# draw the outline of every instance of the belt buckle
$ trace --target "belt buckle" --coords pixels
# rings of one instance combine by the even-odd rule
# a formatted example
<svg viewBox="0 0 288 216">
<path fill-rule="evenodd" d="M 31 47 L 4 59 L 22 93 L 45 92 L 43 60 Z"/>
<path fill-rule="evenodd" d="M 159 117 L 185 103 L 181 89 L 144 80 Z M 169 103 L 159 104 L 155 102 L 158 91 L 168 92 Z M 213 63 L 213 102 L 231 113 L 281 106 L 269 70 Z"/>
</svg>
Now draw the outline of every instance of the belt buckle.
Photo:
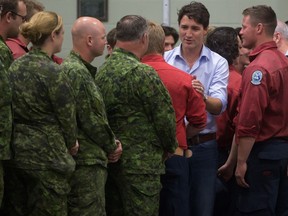
<svg viewBox="0 0 288 216">
<path fill-rule="evenodd" d="M 200 144 L 200 137 L 198 133 L 196 136 L 196 141 L 197 143 L 196 142 L 197 145 Z"/>
</svg>

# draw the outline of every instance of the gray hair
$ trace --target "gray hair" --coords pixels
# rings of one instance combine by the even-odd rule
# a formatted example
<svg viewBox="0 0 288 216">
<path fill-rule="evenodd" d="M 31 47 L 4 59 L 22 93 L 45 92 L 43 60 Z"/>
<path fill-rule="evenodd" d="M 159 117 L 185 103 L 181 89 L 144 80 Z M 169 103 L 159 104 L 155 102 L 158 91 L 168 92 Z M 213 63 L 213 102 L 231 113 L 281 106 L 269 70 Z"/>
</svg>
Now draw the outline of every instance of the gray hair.
<svg viewBox="0 0 288 216">
<path fill-rule="evenodd" d="M 288 25 L 283 22 L 279 20 L 277 20 L 277 25 L 275 31 L 276 32 L 282 33 L 281 34 L 283 37 L 284 38 L 287 40 L 288 40 Z"/>
</svg>

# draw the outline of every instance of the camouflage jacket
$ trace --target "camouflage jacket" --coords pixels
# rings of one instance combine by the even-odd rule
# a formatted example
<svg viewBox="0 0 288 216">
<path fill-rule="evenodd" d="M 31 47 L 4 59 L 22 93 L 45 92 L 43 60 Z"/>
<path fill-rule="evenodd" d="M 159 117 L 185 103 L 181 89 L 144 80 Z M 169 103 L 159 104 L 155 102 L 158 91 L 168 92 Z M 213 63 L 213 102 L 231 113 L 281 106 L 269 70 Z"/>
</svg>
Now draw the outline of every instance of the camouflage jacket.
<svg viewBox="0 0 288 216">
<path fill-rule="evenodd" d="M 11 52 L 9 48 L 7 46 L 2 37 L 0 35 L 0 90 L 1 94 L 0 95 L 0 117 L 1 121 L 0 122 L 0 160 L 5 160 L 9 159 L 11 155 L 10 146 L 11 137 L 12 129 L 12 117 L 11 106 L 12 94 L 9 82 L 8 73 L 7 71 L 13 61 L 13 57 Z"/>
<path fill-rule="evenodd" d="M 52 59 L 45 53 L 39 49 L 33 49 L 27 54 L 13 62 L 9 70 L 9 75 L 13 93 L 12 97 L 13 117 L 14 126 L 12 148 L 14 155 L 11 165 L 21 168 L 28 169 L 46 169 L 55 170 L 64 173 L 72 172 L 75 167 L 75 163 L 72 157 L 68 152 L 67 148 L 70 149 L 76 142 L 77 127 L 75 102 L 71 87 L 65 74 L 61 72 L 60 66 L 54 63 Z"/>
<path fill-rule="evenodd" d="M 70 54 L 61 65 L 63 70 L 70 79 L 76 100 L 76 110 L 78 130 L 78 137 L 77 137 L 80 147 L 75 159 L 77 164 L 85 164 L 89 165 L 94 164 L 100 164 L 106 167 L 107 165 L 107 154 L 112 152 L 116 149 L 115 138 L 113 133 L 108 123 L 103 99 L 101 94 L 95 83 L 95 75 L 97 68 L 86 62 L 78 54 L 73 51 Z"/>
<path fill-rule="evenodd" d="M 178 144 L 176 140 L 175 129 L 175 115 L 169 94 L 154 69 L 147 65 L 141 63 L 135 55 L 122 49 L 117 48 L 104 64 L 96 75 L 96 83 L 99 87 L 103 96 L 110 125 L 117 138 L 121 141 L 123 148 L 123 152 L 120 162 L 128 173 L 139 173 L 156 174 L 163 173 L 164 169 L 164 165 L 162 159 L 163 152 L 168 152 L 173 153 Z"/>
</svg>

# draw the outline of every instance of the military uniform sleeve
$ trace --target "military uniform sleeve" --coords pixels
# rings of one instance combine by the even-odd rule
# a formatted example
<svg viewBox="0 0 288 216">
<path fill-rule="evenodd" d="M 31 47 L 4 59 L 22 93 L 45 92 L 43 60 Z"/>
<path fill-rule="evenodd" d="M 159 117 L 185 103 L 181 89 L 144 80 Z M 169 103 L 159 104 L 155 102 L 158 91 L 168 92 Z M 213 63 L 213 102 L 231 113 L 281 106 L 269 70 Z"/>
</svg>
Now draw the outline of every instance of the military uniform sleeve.
<svg viewBox="0 0 288 216">
<path fill-rule="evenodd" d="M 95 143 L 103 149 L 106 153 L 110 153 L 114 151 L 117 147 L 115 143 L 115 137 L 108 123 L 105 108 L 104 102 L 101 94 L 95 83 L 95 82 L 92 76 L 90 80 L 89 73 L 87 78 L 85 79 L 81 76 L 81 72 L 82 68 L 77 68 L 77 65 L 74 65 L 74 67 L 69 69 L 64 69 L 68 74 L 69 78 L 72 83 L 73 89 L 75 89 L 76 96 L 77 118 L 78 127 Z"/>
<path fill-rule="evenodd" d="M 176 138 L 176 122 L 175 113 L 172 104 L 170 96 L 167 90 L 163 84 L 159 77 L 153 68 L 149 66 L 143 65 L 143 68 L 139 69 L 145 72 L 140 74 L 140 79 L 138 85 L 141 91 L 144 92 L 144 96 L 143 101 L 146 113 L 150 117 L 162 146 L 165 151 L 172 153 L 174 152 L 178 145 Z"/>
<path fill-rule="evenodd" d="M 12 96 L 11 89 L 7 75 L 7 73 L 1 60 L 0 61 L 0 93 L 1 91 L 0 100 L 0 120 L 1 118 L 0 125 L 0 160 L 10 159 L 10 142 L 12 130 L 12 115 L 11 106 Z"/>
<path fill-rule="evenodd" d="M 67 78 L 65 74 L 59 70 L 54 73 L 56 74 L 50 77 L 50 82 L 48 87 L 50 99 L 55 113 L 58 120 L 61 126 L 62 130 L 66 143 L 68 149 L 75 145 L 76 141 L 77 132 L 76 113 L 75 99 L 73 94 L 72 89 Z"/>
</svg>

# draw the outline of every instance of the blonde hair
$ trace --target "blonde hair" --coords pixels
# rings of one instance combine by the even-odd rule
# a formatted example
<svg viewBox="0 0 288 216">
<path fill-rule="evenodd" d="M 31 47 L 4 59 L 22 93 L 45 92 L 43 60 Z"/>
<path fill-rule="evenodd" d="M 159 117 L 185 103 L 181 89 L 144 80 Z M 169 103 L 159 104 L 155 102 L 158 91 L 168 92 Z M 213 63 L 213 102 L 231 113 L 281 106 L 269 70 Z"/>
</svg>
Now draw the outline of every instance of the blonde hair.
<svg viewBox="0 0 288 216">
<path fill-rule="evenodd" d="M 37 13 L 31 17 L 31 18 L 28 22 L 24 23 L 20 26 L 20 32 L 24 37 L 29 39 L 32 43 L 33 45 L 40 46 L 44 43 L 46 39 L 50 36 L 52 32 L 59 34 L 63 26 L 63 22 L 62 17 L 58 15 L 54 12 L 47 11 L 43 11 Z"/>
<path fill-rule="evenodd" d="M 162 54 L 164 53 L 164 49 L 165 35 L 164 31 L 161 25 L 154 23 L 156 22 L 149 21 L 148 23 L 148 27 L 149 43 L 148 48 L 146 52 L 146 54 L 156 53 L 160 53 Z"/>
</svg>

